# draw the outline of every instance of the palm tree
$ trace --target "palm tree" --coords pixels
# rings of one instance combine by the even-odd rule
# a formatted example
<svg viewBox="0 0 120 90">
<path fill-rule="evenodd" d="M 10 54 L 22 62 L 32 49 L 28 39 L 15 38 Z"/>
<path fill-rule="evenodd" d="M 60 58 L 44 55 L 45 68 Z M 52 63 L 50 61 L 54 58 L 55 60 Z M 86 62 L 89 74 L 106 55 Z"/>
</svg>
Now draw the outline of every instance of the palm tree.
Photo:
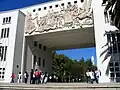
<svg viewBox="0 0 120 90">
<path fill-rule="evenodd" d="M 103 4 L 102 2 L 103 5 L 107 3 L 107 4 L 104 11 L 104 12 L 106 16 L 108 12 L 111 18 L 111 24 L 115 26 L 119 29 L 120 29 L 120 9 L 119 8 L 120 4 L 120 0 L 103 0 Z"/>
</svg>

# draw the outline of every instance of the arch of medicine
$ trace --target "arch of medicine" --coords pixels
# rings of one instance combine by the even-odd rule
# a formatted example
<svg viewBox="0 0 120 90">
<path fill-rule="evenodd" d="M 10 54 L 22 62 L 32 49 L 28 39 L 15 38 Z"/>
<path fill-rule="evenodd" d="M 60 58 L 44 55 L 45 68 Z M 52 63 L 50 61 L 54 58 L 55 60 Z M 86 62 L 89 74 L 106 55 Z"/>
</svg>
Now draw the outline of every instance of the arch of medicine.
<svg viewBox="0 0 120 90">
<path fill-rule="evenodd" d="M 111 40 L 109 36 L 112 35 L 115 39 L 117 35 L 119 39 L 119 33 L 114 33 L 114 31 L 116 31 L 116 28 L 110 24 L 109 19 L 110 21 L 109 14 L 105 16 L 104 14 L 104 10 L 105 6 L 102 6 L 102 0 L 62 0 L 60 1 L 54 1 L 24 8 L 18 10 L 14 10 L 0 13 L 0 33 L 1 37 L 0 41 L 1 45 L 0 70 L 0 82 L 10 82 L 12 78 L 10 78 L 12 73 L 15 73 L 15 75 L 18 75 L 18 71 L 23 73 L 26 69 L 29 73 L 32 68 L 35 69 L 40 69 L 41 71 L 51 73 L 52 69 L 52 51 L 57 50 L 75 48 L 97 47 L 96 48 L 97 62 L 97 66 L 100 71 L 101 71 L 100 82 L 102 83 L 114 81 L 112 82 L 119 82 L 120 80 L 120 72 L 119 53 L 109 53 L 109 51 L 114 50 L 112 48 L 108 47 L 109 45 L 108 41 L 111 42 Z M 112 44 L 111 43 L 111 47 L 116 45 Z M 119 51 L 119 48 L 116 50 Z"/>
</svg>

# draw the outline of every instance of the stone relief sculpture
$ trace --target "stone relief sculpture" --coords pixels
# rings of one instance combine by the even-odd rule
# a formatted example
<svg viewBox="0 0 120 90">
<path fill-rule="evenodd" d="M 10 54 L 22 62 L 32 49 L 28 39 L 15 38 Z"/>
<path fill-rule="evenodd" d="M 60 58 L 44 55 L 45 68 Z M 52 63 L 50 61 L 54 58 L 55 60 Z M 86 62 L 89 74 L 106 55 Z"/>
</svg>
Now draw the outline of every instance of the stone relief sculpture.
<svg viewBox="0 0 120 90">
<path fill-rule="evenodd" d="M 36 32 L 41 32 L 39 33 L 46 31 L 58 29 L 65 28 L 65 27 L 67 28 L 71 27 L 73 28 L 78 27 L 82 28 L 83 25 L 92 25 L 93 23 L 93 16 L 92 12 L 91 3 L 92 0 L 85 0 L 82 7 L 78 7 L 78 5 L 77 4 L 71 5 L 71 3 L 69 3 L 65 9 L 64 5 L 62 9 L 61 7 L 61 10 L 56 12 L 57 11 L 51 10 L 53 11 L 48 11 L 47 15 L 46 15 L 42 17 L 38 14 L 40 13 L 36 13 L 35 17 L 33 18 L 31 13 L 27 13 L 26 18 L 26 33 L 29 33 L 30 34 L 35 31 Z"/>
<path fill-rule="evenodd" d="M 25 30 L 26 35 L 28 32 L 30 34 L 35 31 L 36 27 L 35 26 L 34 19 L 32 18 L 32 14 L 28 12 L 27 13 L 25 20 L 25 28 L 26 32 Z"/>
</svg>

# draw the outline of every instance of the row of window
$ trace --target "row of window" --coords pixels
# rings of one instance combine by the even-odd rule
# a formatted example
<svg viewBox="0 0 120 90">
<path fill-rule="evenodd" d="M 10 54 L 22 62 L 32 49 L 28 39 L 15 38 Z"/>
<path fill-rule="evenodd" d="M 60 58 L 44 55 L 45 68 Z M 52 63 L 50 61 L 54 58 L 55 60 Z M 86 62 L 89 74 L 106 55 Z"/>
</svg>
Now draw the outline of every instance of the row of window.
<svg viewBox="0 0 120 90">
<path fill-rule="evenodd" d="M 41 57 L 38 57 L 38 59 L 35 55 L 34 58 L 34 65 L 37 63 L 40 68 L 41 66 L 41 61 L 42 63 L 43 69 L 45 66 L 45 59 L 41 59 Z"/>
<path fill-rule="evenodd" d="M 3 18 L 3 24 L 7 24 L 11 23 L 11 17 L 7 17 Z"/>
<path fill-rule="evenodd" d="M 0 56 L 1 61 L 6 61 L 6 56 L 7 50 L 7 46 L 0 46 L 0 50 L 1 58 Z"/>
<path fill-rule="evenodd" d="M 34 45 L 35 47 L 39 47 L 39 49 L 42 49 L 42 44 L 40 44 L 36 41 L 34 41 Z M 46 46 L 43 46 L 43 50 L 46 51 Z"/>
<path fill-rule="evenodd" d="M 1 38 L 8 38 L 9 36 L 9 34 L 10 28 L 3 28 L 1 31 Z"/>
<path fill-rule="evenodd" d="M 5 69 L 6 68 L 0 68 L 0 79 L 4 79 Z"/>
<path fill-rule="evenodd" d="M 56 9 L 59 5 L 57 4 L 55 5 Z M 41 8 L 38 8 L 38 11 L 41 11 Z M 74 1 L 74 4 L 78 3 L 76 2 L 78 1 Z M 44 7 L 44 10 L 48 9 L 46 8 L 48 7 Z M 64 3 L 62 3 L 61 6 L 64 6 Z M 52 9 L 52 6 L 49 6 L 50 9 Z M 34 12 L 37 10 L 33 9 L 33 13 Z M 81 2 L 84 2 L 84 0 L 81 0 Z M 71 2 L 68 2 L 68 4 L 71 4 Z"/>
</svg>

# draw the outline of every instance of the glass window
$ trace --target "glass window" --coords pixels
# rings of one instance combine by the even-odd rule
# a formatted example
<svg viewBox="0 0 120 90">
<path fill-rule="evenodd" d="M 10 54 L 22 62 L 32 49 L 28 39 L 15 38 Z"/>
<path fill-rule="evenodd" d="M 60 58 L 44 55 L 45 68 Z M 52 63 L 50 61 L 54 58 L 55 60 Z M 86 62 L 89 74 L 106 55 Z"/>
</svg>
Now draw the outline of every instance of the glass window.
<svg viewBox="0 0 120 90">
<path fill-rule="evenodd" d="M 114 68 L 110 68 L 110 71 L 113 72 L 114 70 Z"/>
<path fill-rule="evenodd" d="M 54 6 L 57 7 L 58 7 L 58 3 L 57 5 Z"/>
<path fill-rule="evenodd" d="M 35 12 L 35 9 L 33 9 L 33 12 Z"/>
<path fill-rule="evenodd" d="M 38 8 L 38 11 L 41 11 L 41 8 Z"/>
<path fill-rule="evenodd" d="M 61 6 L 64 6 L 64 3 L 62 3 Z"/>
<path fill-rule="evenodd" d="M 77 3 L 77 1 L 74 1 L 74 3 Z"/>
<path fill-rule="evenodd" d="M 113 66 L 113 63 L 109 63 L 109 66 Z"/>
<path fill-rule="evenodd" d="M 114 77 L 114 73 L 110 73 L 110 77 Z"/>
<path fill-rule="evenodd" d="M 115 62 L 115 66 L 119 66 L 119 63 L 117 62 Z"/>
<path fill-rule="evenodd" d="M 41 57 L 39 57 L 38 64 L 40 67 L 41 65 Z"/>
<path fill-rule="evenodd" d="M 9 28 L 7 28 L 7 39 L 9 36 Z"/>
<path fill-rule="evenodd" d="M 5 46 L 5 50 L 4 57 L 4 61 L 6 61 L 6 56 L 7 50 L 7 46 Z"/>
<path fill-rule="evenodd" d="M 9 24 L 11 21 L 11 17 L 9 17 L 9 22 L 8 20 Z"/>
<path fill-rule="evenodd" d="M 68 4 L 71 4 L 71 2 L 68 2 Z"/>
<path fill-rule="evenodd" d="M 44 7 L 44 10 L 48 9 L 46 8 L 48 7 Z"/>
<path fill-rule="evenodd" d="M 7 28 L 5 28 L 4 31 L 4 38 L 6 38 L 6 32 Z"/>
<path fill-rule="evenodd" d="M 119 71 L 119 68 L 115 68 L 115 71 Z"/>
<path fill-rule="evenodd" d="M 45 59 L 43 59 L 43 69 L 45 66 Z"/>
<path fill-rule="evenodd" d="M 43 50 L 46 51 L 46 46 L 43 46 Z"/>
<path fill-rule="evenodd" d="M 49 8 L 52 8 L 52 6 L 49 6 Z"/>
<path fill-rule="evenodd" d="M 37 41 L 34 41 L 34 46 L 37 47 Z"/>
<path fill-rule="evenodd" d="M 116 77 L 120 77 L 120 73 L 116 73 Z"/>
<path fill-rule="evenodd" d="M 4 29 L 2 29 L 1 32 L 1 38 L 3 38 Z"/>
<path fill-rule="evenodd" d="M 4 76 L 1 77 L 4 78 Z"/>
<path fill-rule="evenodd" d="M 34 56 L 34 65 L 36 62 L 36 56 Z"/>
<path fill-rule="evenodd" d="M 43 48 L 42 47 L 41 43 L 40 45 L 39 43 L 39 49 Z"/>
<path fill-rule="evenodd" d="M 81 2 L 84 2 L 84 0 L 81 0 Z"/>
<path fill-rule="evenodd" d="M 3 25 L 5 22 L 5 18 L 3 18 Z"/>
<path fill-rule="evenodd" d="M 5 69 L 6 68 L 3 68 L 3 72 Z"/>
<path fill-rule="evenodd" d="M 6 22 L 4 23 L 8 23 L 9 19 L 10 18 L 6 17 Z"/>
</svg>

